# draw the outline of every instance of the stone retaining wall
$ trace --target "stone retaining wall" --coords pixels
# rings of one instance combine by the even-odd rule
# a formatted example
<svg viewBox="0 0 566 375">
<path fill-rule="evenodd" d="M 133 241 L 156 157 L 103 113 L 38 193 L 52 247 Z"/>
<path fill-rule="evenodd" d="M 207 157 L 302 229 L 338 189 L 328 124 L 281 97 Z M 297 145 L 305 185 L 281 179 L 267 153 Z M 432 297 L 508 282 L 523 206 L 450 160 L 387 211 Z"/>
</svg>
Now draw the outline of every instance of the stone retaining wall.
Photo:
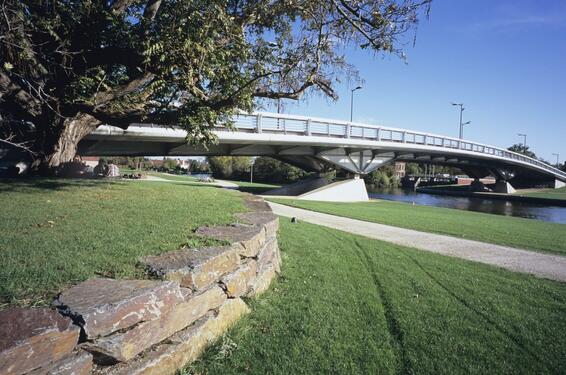
<svg viewBox="0 0 566 375">
<path fill-rule="evenodd" d="M 140 259 L 141 263 L 154 278 L 150 280 L 120 280 L 100 278 L 90 279 L 61 293 L 53 303 L 53 309 L 41 308 L 16 308 L 0 311 L 0 375 L 29 374 L 174 374 L 176 370 L 196 359 L 207 344 L 221 335 L 239 318 L 250 310 L 241 297 L 256 296 L 265 291 L 280 270 L 281 260 L 277 242 L 278 219 L 262 199 L 246 194 L 245 202 L 250 211 L 236 215 L 240 222 L 227 226 L 197 228 L 196 234 L 228 242 L 226 246 L 186 249 Z"/>
</svg>

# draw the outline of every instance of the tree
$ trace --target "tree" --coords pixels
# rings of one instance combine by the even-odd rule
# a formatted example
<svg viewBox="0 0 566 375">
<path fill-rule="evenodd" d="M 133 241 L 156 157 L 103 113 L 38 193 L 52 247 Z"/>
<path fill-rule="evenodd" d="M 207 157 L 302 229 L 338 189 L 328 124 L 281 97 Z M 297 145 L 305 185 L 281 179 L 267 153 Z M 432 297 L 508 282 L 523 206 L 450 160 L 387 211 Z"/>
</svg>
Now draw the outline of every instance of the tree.
<svg viewBox="0 0 566 375">
<path fill-rule="evenodd" d="M 508 148 L 509 151 L 513 151 L 514 152 L 523 154 L 526 156 L 536 159 L 537 157 L 535 153 L 529 150 L 529 146 L 526 146 L 520 143 L 519 144 L 515 144 L 509 147 Z"/>
<path fill-rule="evenodd" d="M 175 170 L 177 166 L 177 160 L 169 158 L 164 158 L 163 161 L 162 167 L 164 171 L 169 172 L 171 172 Z"/>
<path fill-rule="evenodd" d="M 358 79 L 355 69 L 345 60 L 345 47 L 350 46 L 402 56 L 403 35 L 414 29 L 420 16 L 429 10 L 430 0 L 125 0 L 4 0 L 0 6 L 0 121 L 7 127 L 33 126 L 35 131 L 27 136 L 38 165 L 51 168 L 72 159 L 82 138 L 102 123 L 125 128 L 132 122 L 150 122 L 184 127 L 188 133 L 188 141 L 203 144 L 215 142 L 211 127 L 219 122 L 229 122 L 229 117 L 238 110 L 252 111 L 255 98 L 280 99 L 298 99 L 308 91 L 319 92 L 332 98 L 338 97 L 333 86 L 343 77 Z M 5 137 L 3 141 L 15 144 L 21 141 Z"/>
<path fill-rule="evenodd" d="M 245 157 L 220 156 L 220 157 L 208 157 L 208 163 L 214 177 L 219 178 L 238 180 L 244 178 L 249 174 L 250 166 L 250 157 Z"/>
<path fill-rule="evenodd" d="M 254 164 L 254 180 L 260 182 L 285 184 L 295 182 L 309 175 L 310 174 L 296 167 L 269 157 L 258 157 Z"/>
</svg>

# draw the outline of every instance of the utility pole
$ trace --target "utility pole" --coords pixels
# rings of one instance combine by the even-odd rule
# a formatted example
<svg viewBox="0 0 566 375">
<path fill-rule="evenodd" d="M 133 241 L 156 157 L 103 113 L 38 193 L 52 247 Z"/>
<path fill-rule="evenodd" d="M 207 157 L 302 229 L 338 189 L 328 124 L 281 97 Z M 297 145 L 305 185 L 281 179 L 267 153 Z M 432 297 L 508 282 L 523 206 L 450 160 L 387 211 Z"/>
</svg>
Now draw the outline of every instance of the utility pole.
<svg viewBox="0 0 566 375">
<path fill-rule="evenodd" d="M 554 153 L 551 155 L 556 156 L 556 167 L 558 167 L 560 163 L 559 159 L 560 155 L 559 153 Z"/>
<path fill-rule="evenodd" d="M 463 139 L 463 127 L 471 123 L 471 121 L 466 121 L 468 122 L 463 123 L 463 112 L 465 108 L 463 103 L 450 103 L 454 106 L 458 106 L 460 107 L 459 126 L 459 139 Z"/>
<path fill-rule="evenodd" d="M 354 92 L 362 88 L 361 86 L 357 86 L 356 88 L 352 89 L 351 90 L 351 100 L 350 117 L 350 122 L 354 121 L 353 120 L 353 114 L 354 96 Z"/>
<path fill-rule="evenodd" d="M 518 133 L 518 136 L 523 137 L 523 154 L 526 154 L 527 148 L 527 136 L 526 134 Z"/>
</svg>

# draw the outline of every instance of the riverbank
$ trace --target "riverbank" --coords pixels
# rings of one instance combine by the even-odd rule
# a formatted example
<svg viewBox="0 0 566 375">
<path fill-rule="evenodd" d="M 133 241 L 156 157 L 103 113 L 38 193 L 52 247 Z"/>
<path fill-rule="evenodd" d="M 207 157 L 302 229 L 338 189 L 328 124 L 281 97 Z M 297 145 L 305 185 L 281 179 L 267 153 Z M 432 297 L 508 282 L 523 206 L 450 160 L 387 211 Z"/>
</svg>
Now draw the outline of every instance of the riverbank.
<svg viewBox="0 0 566 375">
<path fill-rule="evenodd" d="M 524 193 L 520 190 L 513 194 L 507 194 L 488 192 L 473 192 L 468 190 L 469 186 L 459 185 L 448 185 L 442 186 L 420 187 L 416 189 L 417 192 L 438 195 L 443 195 L 463 197 L 469 197 L 516 202 L 530 203 L 562 207 L 566 207 L 566 188 L 554 189 L 530 189 Z"/>
<path fill-rule="evenodd" d="M 562 255 L 566 254 L 566 225 L 535 220 L 487 214 L 469 211 L 381 200 L 377 201 L 349 203 L 325 202 L 275 198 L 266 197 L 269 201 L 300 208 L 366 221 L 400 227 L 425 232 L 429 232 L 519 248 L 541 251 Z"/>
</svg>

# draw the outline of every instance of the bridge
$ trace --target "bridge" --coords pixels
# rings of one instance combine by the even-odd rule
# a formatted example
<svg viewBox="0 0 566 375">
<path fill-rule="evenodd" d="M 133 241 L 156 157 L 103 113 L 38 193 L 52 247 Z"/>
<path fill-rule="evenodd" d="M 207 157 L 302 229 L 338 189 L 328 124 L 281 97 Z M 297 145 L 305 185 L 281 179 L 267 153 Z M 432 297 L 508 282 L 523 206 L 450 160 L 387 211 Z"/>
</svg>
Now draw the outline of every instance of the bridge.
<svg viewBox="0 0 566 375">
<path fill-rule="evenodd" d="M 551 185 L 555 187 L 565 186 L 566 173 L 543 162 L 508 150 L 467 140 L 405 129 L 343 121 L 273 113 L 258 112 L 251 114 L 242 113 L 234 116 L 232 129 L 220 124 L 215 127 L 214 132 L 218 138 L 218 143 L 207 148 L 187 144 L 185 131 L 180 128 L 151 124 L 133 124 L 126 130 L 109 126 L 100 126 L 79 144 L 80 155 L 169 156 L 269 156 L 310 171 L 324 172 L 334 168 L 339 168 L 349 172 L 356 178 L 395 161 L 410 162 L 458 167 L 470 176 L 478 180 L 491 175 L 497 179 L 495 190 L 499 192 L 513 192 L 512 183 L 516 186 Z M 328 190 L 321 195 L 319 190 L 315 197 L 323 198 L 330 194 L 340 193 L 341 189 L 350 194 L 350 190 L 342 184 L 337 191 Z M 358 189 L 362 183 L 357 182 Z"/>
</svg>

